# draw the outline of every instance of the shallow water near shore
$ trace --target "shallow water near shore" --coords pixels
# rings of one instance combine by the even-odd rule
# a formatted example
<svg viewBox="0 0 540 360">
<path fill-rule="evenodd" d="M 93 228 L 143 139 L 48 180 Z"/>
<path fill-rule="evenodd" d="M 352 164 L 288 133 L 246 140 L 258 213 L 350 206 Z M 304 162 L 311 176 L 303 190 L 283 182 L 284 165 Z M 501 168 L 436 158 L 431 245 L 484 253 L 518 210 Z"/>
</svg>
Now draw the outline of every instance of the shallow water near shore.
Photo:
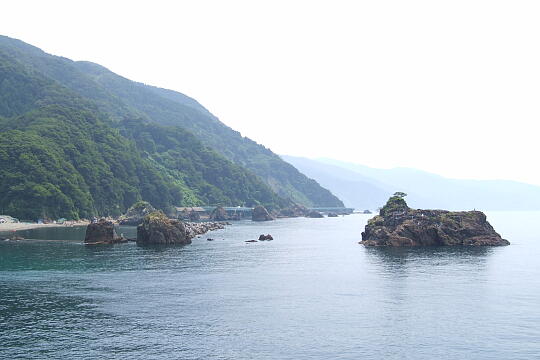
<svg viewBox="0 0 540 360">
<path fill-rule="evenodd" d="M 51 228 L 20 232 L 24 237 L 51 241 L 1 241 L 0 249 L 0 358 L 13 359 L 59 358 L 76 359 L 393 359 L 531 359 L 540 357 L 540 265 L 540 237 L 535 230 L 540 219 L 539 212 L 490 212 L 487 218 L 498 232 L 511 242 L 511 246 L 490 248 L 454 247 L 403 249 L 365 248 L 357 243 L 369 215 L 316 219 L 282 219 L 267 223 L 237 222 L 227 228 L 204 235 L 188 246 L 140 247 L 133 243 L 104 246 L 85 247 L 82 243 L 85 228 Z M 263 233 L 273 234 L 275 241 L 245 243 Z M 123 227 L 119 230 L 129 237 L 134 235 L 134 227 Z"/>
</svg>

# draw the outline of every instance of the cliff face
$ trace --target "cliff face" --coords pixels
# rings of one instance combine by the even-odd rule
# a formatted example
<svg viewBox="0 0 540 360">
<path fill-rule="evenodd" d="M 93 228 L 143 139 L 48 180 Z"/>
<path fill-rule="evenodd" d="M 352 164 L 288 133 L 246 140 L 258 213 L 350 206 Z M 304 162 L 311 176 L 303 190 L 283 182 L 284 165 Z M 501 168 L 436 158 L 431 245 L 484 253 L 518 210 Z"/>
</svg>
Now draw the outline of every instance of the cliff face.
<svg viewBox="0 0 540 360">
<path fill-rule="evenodd" d="M 425 246 L 448 245 L 493 246 L 509 245 L 510 243 L 499 235 L 488 222 L 484 213 L 477 211 L 469 211 L 453 212 L 442 210 L 417 210 L 408 208 L 404 200 L 394 197 L 389 200 L 386 206 L 381 209 L 381 214 L 369 220 L 362 235 L 362 239 L 360 243 L 366 246 Z"/>
</svg>

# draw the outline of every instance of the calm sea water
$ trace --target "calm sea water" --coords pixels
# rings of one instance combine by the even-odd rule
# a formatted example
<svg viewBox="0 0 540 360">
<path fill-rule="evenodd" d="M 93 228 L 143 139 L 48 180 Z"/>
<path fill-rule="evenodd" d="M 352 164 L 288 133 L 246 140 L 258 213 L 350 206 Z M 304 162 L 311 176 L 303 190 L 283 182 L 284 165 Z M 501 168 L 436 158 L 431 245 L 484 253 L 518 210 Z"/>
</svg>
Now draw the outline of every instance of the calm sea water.
<svg viewBox="0 0 540 360">
<path fill-rule="evenodd" d="M 540 219 L 540 213 L 488 213 L 488 219 L 503 236 L 513 243 L 508 247 L 484 248 L 367 249 L 357 243 L 368 217 L 364 215 L 318 219 L 287 219 L 266 223 L 240 222 L 196 240 L 190 246 L 142 248 L 132 243 L 112 246 L 86 247 L 81 244 L 84 230 L 78 229 L 49 229 L 25 232 L 25 237 L 62 240 L 6 242 L 0 243 L 0 359 L 370 359 L 540 359 L 540 236 L 536 230 Z M 262 233 L 271 233 L 276 240 L 270 242 L 244 243 Z M 123 228 L 122 233 L 133 236 L 133 228 Z"/>
</svg>

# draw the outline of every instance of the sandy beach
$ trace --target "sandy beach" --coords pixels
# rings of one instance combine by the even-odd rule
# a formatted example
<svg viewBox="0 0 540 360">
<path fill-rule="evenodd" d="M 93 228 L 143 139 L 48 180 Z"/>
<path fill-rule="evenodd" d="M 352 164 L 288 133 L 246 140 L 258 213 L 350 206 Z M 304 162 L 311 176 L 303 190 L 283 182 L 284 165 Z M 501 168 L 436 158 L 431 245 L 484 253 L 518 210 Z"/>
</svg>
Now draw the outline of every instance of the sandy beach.
<svg viewBox="0 0 540 360">
<path fill-rule="evenodd" d="M 0 233 L 5 232 L 11 232 L 21 230 L 25 230 L 37 228 L 52 227 L 64 227 L 79 226 L 83 226 L 88 225 L 89 222 L 81 221 L 76 222 L 70 222 L 63 224 L 48 224 L 26 223 L 4 223 L 0 224 Z"/>
</svg>

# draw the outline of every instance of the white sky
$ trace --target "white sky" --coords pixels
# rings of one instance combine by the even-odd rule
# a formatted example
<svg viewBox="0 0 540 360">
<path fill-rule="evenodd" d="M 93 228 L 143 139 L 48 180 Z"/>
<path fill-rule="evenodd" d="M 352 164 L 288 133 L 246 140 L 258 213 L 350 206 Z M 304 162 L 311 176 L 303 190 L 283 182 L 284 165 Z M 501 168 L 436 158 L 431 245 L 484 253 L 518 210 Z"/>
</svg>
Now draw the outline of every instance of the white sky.
<svg viewBox="0 0 540 360">
<path fill-rule="evenodd" d="M 382 1 L 155 1 L 47 1 L 3 0 L 0 14 L 0 34 L 18 38 L 56 55 L 96 62 L 130 79 L 179 91 L 195 98 L 228 125 L 279 153 L 310 157 L 327 157 L 379 167 L 407 166 L 427 170 L 451 177 L 474 178 L 505 178 L 540 184 L 538 152 L 540 100 L 540 1 Z"/>
</svg>

